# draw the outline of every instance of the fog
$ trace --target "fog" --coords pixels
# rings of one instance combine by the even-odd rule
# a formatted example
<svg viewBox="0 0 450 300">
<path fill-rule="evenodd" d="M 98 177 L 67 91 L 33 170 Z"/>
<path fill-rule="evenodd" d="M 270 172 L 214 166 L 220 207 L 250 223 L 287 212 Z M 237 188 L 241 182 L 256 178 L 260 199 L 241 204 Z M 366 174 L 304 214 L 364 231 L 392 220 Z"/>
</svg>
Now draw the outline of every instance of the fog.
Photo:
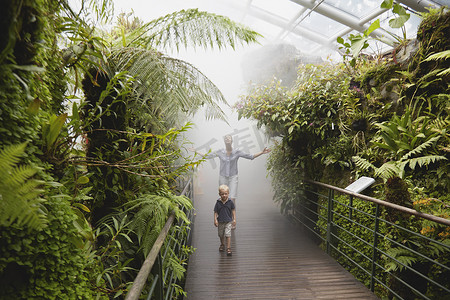
<svg viewBox="0 0 450 300">
<path fill-rule="evenodd" d="M 239 100 L 239 96 L 246 93 L 246 82 L 243 78 L 242 62 L 244 56 L 270 42 L 262 38 L 259 45 L 239 46 L 235 49 L 215 50 L 207 50 L 199 49 L 166 54 L 175 57 L 180 58 L 194 65 L 216 85 L 221 91 L 230 105 Z M 230 107 L 222 106 L 227 116 L 228 123 L 217 120 L 206 120 L 202 112 L 198 113 L 192 121 L 195 125 L 185 136 L 193 143 L 193 147 L 201 153 L 217 150 L 224 147 L 223 136 L 229 134 L 233 135 L 233 147 L 252 154 L 259 152 L 266 146 L 270 148 L 270 142 L 261 130 L 257 129 L 255 122 L 244 119 L 238 121 L 236 113 L 232 111 Z M 179 1 L 175 0 L 161 1 L 115 0 L 115 14 L 126 13 L 133 11 L 135 15 L 143 20 L 148 21 L 181 9 L 194 8 L 227 16 L 234 21 L 242 22 L 242 15 L 232 15 L 232 11 L 227 10 L 215 1 L 189 0 Z M 267 176 L 266 165 L 267 154 L 252 160 L 240 159 L 238 164 L 239 170 L 239 176 L 238 201 L 247 197 L 272 197 L 272 192 L 270 180 Z M 219 158 L 206 160 L 197 170 L 195 180 L 195 193 L 200 196 L 209 197 L 213 200 L 218 197 Z"/>
<path fill-rule="evenodd" d="M 266 146 L 270 148 L 270 141 L 265 136 L 263 131 L 258 129 L 255 121 L 244 119 L 238 120 L 237 114 L 229 107 L 221 106 L 226 114 L 228 123 L 218 120 L 206 120 L 201 110 L 193 120 L 194 125 L 187 135 L 188 139 L 193 142 L 195 149 L 201 153 L 217 150 L 224 147 L 223 137 L 228 134 L 233 135 L 233 147 L 252 154 L 262 151 Z M 185 60 L 193 64 L 203 72 L 222 92 L 230 105 L 234 104 L 246 90 L 246 83 L 243 79 L 241 64 L 242 58 L 246 51 L 242 49 L 235 52 L 227 51 L 206 53 L 186 54 Z M 267 154 L 251 160 L 240 158 L 238 163 L 239 175 L 238 201 L 250 196 L 255 197 L 272 197 L 270 180 L 266 175 L 266 164 Z M 211 195 L 212 199 L 217 198 L 217 192 L 219 172 L 219 158 L 206 160 L 197 171 L 195 185 L 197 195 Z"/>
<path fill-rule="evenodd" d="M 259 45 L 239 46 L 235 49 L 215 50 L 206 50 L 200 49 L 170 53 L 165 53 L 171 56 L 180 58 L 194 65 L 216 85 L 221 91 L 230 105 L 239 100 L 239 96 L 246 93 L 246 86 L 251 75 L 246 69 L 246 80 L 243 79 L 242 63 L 244 56 L 272 42 L 262 38 Z M 226 112 L 228 123 L 216 120 L 206 121 L 201 110 L 192 121 L 195 125 L 185 136 L 193 143 L 193 147 L 201 153 L 205 153 L 209 150 L 216 150 L 224 147 L 223 136 L 229 134 L 233 135 L 233 147 L 252 154 L 259 152 L 266 146 L 270 147 L 270 142 L 261 130 L 256 129 L 256 122 L 243 119 L 238 121 L 236 113 L 232 111 L 230 107 L 223 106 L 222 109 Z M 142 1 L 138 0 L 114 0 L 116 15 L 123 12 L 128 13 L 133 11 L 134 15 L 145 21 L 149 21 L 181 9 L 193 8 L 218 14 L 224 15 L 237 22 L 242 22 L 242 13 L 238 14 L 226 8 L 217 1 L 191 0 Z M 239 170 L 239 178 L 238 201 L 247 197 L 272 197 L 272 191 L 270 181 L 267 177 L 266 164 L 267 155 L 263 155 L 253 160 L 240 159 L 238 164 Z M 219 172 L 219 159 L 209 159 L 201 165 L 196 173 L 195 188 L 196 194 L 214 199 L 218 197 L 217 192 Z M 251 28 L 259 32 L 261 28 Z"/>
</svg>

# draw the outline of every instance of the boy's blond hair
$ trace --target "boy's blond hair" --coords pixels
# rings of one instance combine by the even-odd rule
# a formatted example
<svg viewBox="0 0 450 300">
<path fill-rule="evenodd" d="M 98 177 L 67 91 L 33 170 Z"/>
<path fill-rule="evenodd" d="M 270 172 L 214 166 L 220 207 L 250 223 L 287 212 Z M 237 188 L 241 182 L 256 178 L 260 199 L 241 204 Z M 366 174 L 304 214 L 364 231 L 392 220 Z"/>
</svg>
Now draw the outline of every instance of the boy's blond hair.
<svg viewBox="0 0 450 300">
<path fill-rule="evenodd" d="M 220 185 L 219 187 L 219 191 L 224 190 L 228 191 L 229 193 L 229 187 L 226 185 Z"/>
</svg>

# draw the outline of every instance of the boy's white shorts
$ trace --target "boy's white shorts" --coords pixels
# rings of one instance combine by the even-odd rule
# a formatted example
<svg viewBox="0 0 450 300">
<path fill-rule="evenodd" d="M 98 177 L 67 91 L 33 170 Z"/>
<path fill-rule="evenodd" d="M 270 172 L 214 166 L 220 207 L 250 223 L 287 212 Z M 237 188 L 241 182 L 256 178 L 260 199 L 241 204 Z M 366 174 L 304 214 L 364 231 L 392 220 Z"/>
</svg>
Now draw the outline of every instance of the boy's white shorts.
<svg viewBox="0 0 450 300">
<path fill-rule="evenodd" d="M 229 223 L 219 223 L 218 226 L 218 234 L 220 238 L 227 237 L 231 237 L 231 234 L 232 222 L 227 222 Z"/>
</svg>

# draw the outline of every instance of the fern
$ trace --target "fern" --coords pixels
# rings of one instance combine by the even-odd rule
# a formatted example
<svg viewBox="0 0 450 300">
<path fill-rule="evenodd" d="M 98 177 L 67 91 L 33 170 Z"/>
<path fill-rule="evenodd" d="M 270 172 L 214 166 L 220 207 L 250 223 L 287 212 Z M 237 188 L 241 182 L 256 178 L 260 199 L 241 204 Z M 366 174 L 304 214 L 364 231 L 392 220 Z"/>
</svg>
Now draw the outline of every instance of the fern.
<svg viewBox="0 0 450 300">
<path fill-rule="evenodd" d="M 420 167 L 429 165 L 437 161 L 443 160 L 447 160 L 447 158 L 443 156 L 435 155 L 427 155 L 429 156 L 424 156 L 416 158 L 409 159 L 408 162 L 409 167 L 413 170 L 415 169 L 416 165 L 417 165 Z"/>
<path fill-rule="evenodd" d="M 38 196 L 43 190 L 38 187 L 43 183 L 32 178 L 38 169 L 30 166 L 17 166 L 20 160 L 20 156 L 25 152 L 26 143 L 17 145 L 11 145 L 0 151 L 0 168 L 3 172 L 0 172 L 0 225 L 5 226 L 10 226 L 14 224 L 21 227 L 27 227 L 30 229 L 41 229 L 46 226 L 47 220 L 45 210 L 42 204 L 44 200 Z"/>
<path fill-rule="evenodd" d="M 386 251 L 387 257 L 390 261 L 386 263 L 385 267 L 387 272 L 391 271 L 402 270 L 408 266 L 410 266 L 415 262 L 417 261 L 417 258 L 411 255 L 412 253 L 409 251 L 403 248 L 391 248 Z"/>
<path fill-rule="evenodd" d="M 163 195 L 145 194 L 132 201 L 127 204 L 127 212 L 132 210 L 135 214 L 130 227 L 135 231 L 145 254 L 149 252 L 169 216 L 173 211 L 177 219 L 182 219 L 186 222 L 189 222 L 185 214 L 182 210 L 184 206 L 188 209 L 192 209 L 192 205 L 188 197 L 183 196 L 175 196 L 169 193 Z"/>
<path fill-rule="evenodd" d="M 445 59 L 449 59 L 450 57 L 450 50 L 445 50 L 431 55 L 424 60 L 425 61 L 438 60 Z"/>
<path fill-rule="evenodd" d="M 400 160 L 404 160 L 408 159 L 414 155 L 422 154 L 426 148 L 427 148 L 433 145 L 433 144 L 439 140 L 440 136 L 435 136 L 426 141 L 421 144 L 404 155 Z"/>
<path fill-rule="evenodd" d="M 397 176 L 401 173 L 401 169 L 397 163 L 393 161 L 390 161 L 385 163 L 379 168 L 375 168 L 375 174 L 373 174 L 377 177 L 380 177 L 386 180 L 392 177 Z"/>
<path fill-rule="evenodd" d="M 376 167 L 367 160 L 358 156 L 353 156 L 352 159 L 356 166 L 361 169 L 361 170 L 366 171 L 370 169 L 376 169 Z"/>
<path fill-rule="evenodd" d="M 445 50 L 431 55 L 424 60 L 424 61 L 439 60 L 445 60 L 450 58 L 450 50 Z M 440 72 L 436 75 L 438 76 L 442 76 L 442 77 L 447 75 L 450 74 L 450 68 L 446 68 L 448 69 L 442 69 L 436 70 Z"/>
</svg>

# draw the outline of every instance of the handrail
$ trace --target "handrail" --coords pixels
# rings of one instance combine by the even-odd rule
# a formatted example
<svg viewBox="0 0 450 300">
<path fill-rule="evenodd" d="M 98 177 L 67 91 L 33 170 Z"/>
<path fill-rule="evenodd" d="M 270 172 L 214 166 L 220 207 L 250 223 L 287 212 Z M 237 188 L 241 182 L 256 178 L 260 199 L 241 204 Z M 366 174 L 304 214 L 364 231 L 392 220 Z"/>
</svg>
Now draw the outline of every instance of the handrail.
<svg viewBox="0 0 450 300">
<path fill-rule="evenodd" d="M 165 224 L 154 244 L 150 252 L 146 258 L 138 273 L 132 285 L 124 300 L 138 300 L 146 283 L 149 275 L 157 259 L 166 238 L 173 223 L 175 219 L 174 213 L 172 212 Z M 181 196 L 186 194 L 192 181 L 191 177 L 186 184 L 183 190 L 180 195 Z"/>
<path fill-rule="evenodd" d="M 434 296 L 450 295 L 450 285 L 447 280 L 450 271 L 450 267 L 446 262 L 450 254 L 450 245 L 444 240 L 450 230 L 450 220 L 422 212 L 327 184 L 311 180 L 303 180 L 304 185 L 299 200 L 286 211 L 293 219 L 301 224 L 330 256 L 334 258 L 357 278 L 368 286 L 372 292 L 376 292 L 383 297 L 409 300 L 409 295 L 414 294 L 417 299 L 430 299 Z M 426 222 L 417 223 L 405 216 L 415 216 Z M 381 211 L 381 206 L 399 213 L 392 214 Z M 353 198 L 362 200 L 354 206 Z M 360 206 L 364 202 L 374 204 L 367 206 Z M 438 228 L 434 236 L 429 233 L 434 232 Z M 335 198 L 335 193 L 342 195 Z"/>
<path fill-rule="evenodd" d="M 139 298 L 148 278 L 148 277 L 162 247 L 174 220 L 174 214 L 172 213 L 168 219 L 165 225 L 161 231 L 149 254 L 145 260 L 128 293 L 125 298 L 125 300 L 134 300 Z"/>
<path fill-rule="evenodd" d="M 337 187 L 323 183 L 311 180 L 303 180 L 306 182 L 312 183 L 319 186 L 330 189 L 356 197 L 365 200 L 387 207 L 393 208 L 397 210 L 429 220 L 438 223 L 445 225 L 450 226 L 450 220 L 440 217 L 425 213 L 417 211 L 416 210 L 399 205 L 368 196 Z"/>
</svg>

